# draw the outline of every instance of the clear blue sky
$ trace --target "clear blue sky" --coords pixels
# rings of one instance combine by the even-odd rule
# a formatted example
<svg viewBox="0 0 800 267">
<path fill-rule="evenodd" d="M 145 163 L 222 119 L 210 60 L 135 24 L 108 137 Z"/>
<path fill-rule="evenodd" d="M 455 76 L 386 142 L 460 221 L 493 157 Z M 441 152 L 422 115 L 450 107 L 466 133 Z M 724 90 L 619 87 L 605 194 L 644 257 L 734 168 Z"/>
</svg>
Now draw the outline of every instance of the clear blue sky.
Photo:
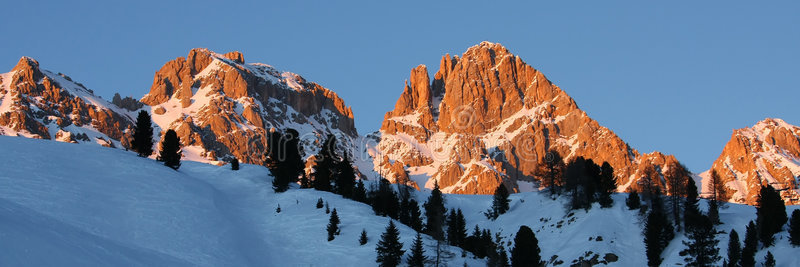
<svg viewBox="0 0 800 267">
<path fill-rule="evenodd" d="M 729 139 L 733 128 L 747 127 L 766 117 L 779 117 L 795 125 L 800 122 L 800 1 L 673 1 L 645 4 L 652 1 L 552 1 L 557 3 L 506 2 L 502 3 L 477 2 L 437 3 L 407 1 L 347 3 L 297 1 L 227 4 L 223 1 L 180 3 L 176 1 L 128 1 L 70 2 L 12 1 L 3 4 L 4 13 L 0 18 L 0 70 L 8 72 L 22 55 L 37 58 L 45 69 L 66 73 L 109 100 L 115 91 L 138 98 L 148 92 L 154 74 L 167 60 L 186 55 L 192 47 L 206 47 L 219 52 L 241 50 L 248 62 L 263 62 L 304 76 L 338 92 L 353 109 L 360 134 L 378 130 L 384 113 L 393 108 L 412 67 L 425 63 L 434 72 L 443 53 L 461 54 L 469 47 L 485 40 L 501 43 L 541 71 L 574 98 L 584 111 L 642 152 L 657 150 L 675 155 L 695 172 L 707 169 Z"/>
</svg>

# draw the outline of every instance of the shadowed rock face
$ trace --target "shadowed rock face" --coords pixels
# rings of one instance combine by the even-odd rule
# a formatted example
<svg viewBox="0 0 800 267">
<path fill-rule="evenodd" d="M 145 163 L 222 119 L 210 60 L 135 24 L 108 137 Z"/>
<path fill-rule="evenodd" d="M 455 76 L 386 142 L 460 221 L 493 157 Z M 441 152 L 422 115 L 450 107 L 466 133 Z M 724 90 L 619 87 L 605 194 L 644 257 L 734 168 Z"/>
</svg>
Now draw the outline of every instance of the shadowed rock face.
<svg viewBox="0 0 800 267">
<path fill-rule="evenodd" d="M 56 74 L 39 68 L 39 63 L 33 59 L 24 56 L 11 71 L 0 78 L 0 118 L 0 135 L 18 135 L 44 139 L 54 139 L 71 143 L 85 142 L 98 143 L 105 146 L 126 145 L 117 141 L 127 139 L 129 127 L 133 125 L 128 113 L 93 95 L 92 91 L 63 74 Z"/>
<path fill-rule="evenodd" d="M 555 150 L 568 161 L 581 155 L 598 163 L 609 162 L 614 168 L 621 190 L 636 187 L 647 166 L 652 166 L 660 174 L 665 167 L 679 163 L 675 158 L 657 152 L 641 154 L 630 147 L 610 130 L 601 126 L 578 107 L 573 99 L 547 79 L 542 73 L 528 65 L 500 44 L 484 42 L 468 49 L 461 57 L 447 55 L 442 58 L 439 68 L 431 81 L 425 65 L 414 68 L 394 109 L 386 114 L 380 131 L 381 140 L 377 147 L 379 156 L 374 157 L 376 168 L 392 179 L 403 177 L 397 173 L 397 162 L 401 162 L 411 174 L 431 175 L 425 186 L 431 188 L 436 180 L 446 193 L 491 194 L 500 182 L 517 189 L 517 181 L 536 181 L 537 166 L 547 160 L 547 151 Z M 655 184 L 664 185 L 663 177 L 652 177 Z"/>
<path fill-rule="evenodd" d="M 769 184 L 779 191 L 787 204 L 798 204 L 798 187 L 797 178 L 800 174 L 800 127 L 791 125 L 779 119 L 765 119 L 752 127 L 734 130 L 730 140 L 725 146 L 721 154 L 714 162 L 709 170 L 715 170 L 725 184 L 732 201 L 754 205 L 757 203 L 760 186 Z M 703 176 L 709 176 L 707 171 Z"/>
<path fill-rule="evenodd" d="M 245 163 L 263 164 L 267 132 L 272 129 L 296 128 L 303 137 L 307 157 L 328 132 L 338 136 L 346 146 L 359 136 L 354 126 L 352 111 L 337 94 L 315 83 L 307 81 L 299 75 L 287 72 L 282 73 L 267 65 L 261 64 L 244 64 L 245 60 L 240 52 L 231 52 L 223 55 L 204 49 L 193 49 L 186 58 L 180 57 L 165 64 L 156 74 L 150 92 L 140 100 L 152 109 L 153 118 L 163 130 L 175 128 L 185 147 L 196 147 L 200 157 L 211 161 L 222 160 L 235 156 Z"/>
</svg>

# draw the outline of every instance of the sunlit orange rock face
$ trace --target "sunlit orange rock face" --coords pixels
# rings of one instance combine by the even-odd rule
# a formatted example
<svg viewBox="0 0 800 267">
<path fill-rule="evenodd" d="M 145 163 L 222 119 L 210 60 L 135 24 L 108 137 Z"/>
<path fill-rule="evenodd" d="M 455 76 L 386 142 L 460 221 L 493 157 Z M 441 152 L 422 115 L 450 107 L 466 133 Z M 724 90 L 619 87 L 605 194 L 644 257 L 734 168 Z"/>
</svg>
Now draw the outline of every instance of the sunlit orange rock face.
<svg viewBox="0 0 800 267">
<path fill-rule="evenodd" d="M 93 95 L 93 92 L 65 75 L 40 69 L 38 61 L 24 56 L 11 71 L 0 76 L 0 127 L 0 135 L 19 135 L 33 138 L 50 139 L 74 143 L 83 142 L 97 143 L 106 146 L 116 146 L 126 144 L 116 142 L 127 138 L 132 121 L 126 111 L 114 107 L 109 103 Z"/>
<path fill-rule="evenodd" d="M 752 127 L 734 130 L 730 140 L 725 146 L 721 154 L 714 162 L 709 171 L 715 170 L 725 184 L 731 201 L 756 205 L 761 185 L 770 185 L 779 191 L 787 204 L 798 204 L 798 183 L 797 178 L 800 174 L 800 127 L 790 125 L 782 120 L 769 118 L 759 122 Z M 708 171 L 702 175 L 708 179 Z"/>
<path fill-rule="evenodd" d="M 412 177 L 430 177 L 424 186 L 431 188 L 436 181 L 445 192 L 472 194 L 491 194 L 500 183 L 518 191 L 522 182 L 538 182 L 537 167 L 548 159 L 547 151 L 556 151 L 568 161 L 581 156 L 599 163 L 608 162 L 614 167 L 620 191 L 637 187 L 646 167 L 651 165 L 658 175 L 649 175 L 656 185 L 668 184 L 660 174 L 667 168 L 678 163 L 674 157 L 657 152 L 642 154 L 630 147 L 609 129 L 601 126 L 578 107 L 573 99 L 539 72 L 500 44 L 485 42 L 468 49 L 462 56 L 444 56 L 436 73 L 430 79 L 426 65 L 414 68 L 394 109 L 386 113 L 380 132 L 380 138 L 374 162 L 377 169 L 391 179 L 402 176 L 396 166 L 399 162 Z"/>
<path fill-rule="evenodd" d="M 140 100 L 152 109 L 153 118 L 163 130 L 175 128 L 184 147 L 191 147 L 198 157 L 208 160 L 227 160 L 231 157 L 236 157 L 244 163 L 263 164 L 267 132 L 271 129 L 283 130 L 290 127 L 299 130 L 305 142 L 306 156 L 310 156 L 327 134 L 338 135 L 344 146 L 349 146 L 358 135 L 354 125 L 352 111 L 336 93 L 293 73 L 281 72 L 265 64 L 246 64 L 243 54 L 239 52 L 220 54 L 204 49 L 192 49 L 186 58 L 180 57 L 166 63 L 155 75 L 151 91 Z"/>
</svg>

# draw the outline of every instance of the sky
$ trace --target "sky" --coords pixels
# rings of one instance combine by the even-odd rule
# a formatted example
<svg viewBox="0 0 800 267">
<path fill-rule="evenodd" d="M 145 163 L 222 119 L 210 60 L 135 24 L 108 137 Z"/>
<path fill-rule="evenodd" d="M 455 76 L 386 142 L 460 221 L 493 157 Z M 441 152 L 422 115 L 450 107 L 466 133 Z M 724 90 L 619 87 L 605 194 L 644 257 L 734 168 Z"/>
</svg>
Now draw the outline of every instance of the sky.
<svg viewBox="0 0 800 267">
<path fill-rule="evenodd" d="M 10 70 L 22 56 L 34 57 L 44 69 L 65 73 L 108 100 L 115 92 L 139 98 L 148 92 L 155 73 L 165 62 L 188 54 L 190 48 L 205 47 L 217 52 L 242 51 L 247 62 L 260 62 L 301 75 L 338 93 L 353 109 L 357 130 L 362 134 L 378 130 L 385 113 L 393 108 L 413 67 L 425 63 L 433 75 L 443 54 L 458 55 L 484 40 L 500 43 L 544 74 L 576 100 L 580 108 L 641 152 L 659 151 L 674 155 L 696 173 L 706 170 L 719 155 L 734 129 L 748 127 L 767 117 L 776 117 L 798 126 L 800 120 L 800 1 L 674 1 L 654 3 L 650 1 L 609 1 L 495 2 L 373 1 L 338 3 L 331 1 L 261 1 L 226 3 L 222 1 L 11 1 L 3 4 L 4 13 L 0 18 L 0 73 Z"/>
</svg>

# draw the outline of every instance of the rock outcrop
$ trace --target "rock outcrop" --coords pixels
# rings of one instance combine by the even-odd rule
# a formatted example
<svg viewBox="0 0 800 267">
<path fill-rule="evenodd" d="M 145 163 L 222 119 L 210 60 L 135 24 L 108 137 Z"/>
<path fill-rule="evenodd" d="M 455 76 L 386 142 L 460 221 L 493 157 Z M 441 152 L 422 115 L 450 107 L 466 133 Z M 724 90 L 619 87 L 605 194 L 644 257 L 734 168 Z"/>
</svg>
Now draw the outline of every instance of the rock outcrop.
<svg viewBox="0 0 800 267">
<path fill-rule="evenodd" d="M 149 93 L 140 100 L 149 107 L 154 120 L 162 130 L 175 129 L 183 143 L 185 156 L 191 159 L 203 161 L 223 161 L 235 156 L 243 163 L 262 164 L 264 160 L 266 137 L 269 130 L 291 128 L 298 130 L 302 137 L 306 156 L 312 155 L 328 133 L 336 135 L 343 147 L 348 147 L 359 137 L 354 125 L 352 111 L 336 93 L 291 72 L 280 72 L 264 63 L 245 64 L 244 56 L 239 52 L 220 54 L 204 49 L 192 49 L 188 55 L 168 62 L 154 75 L 154 81 Z"/>
<path fill-rule="evenodd" d="M 60 141 L 76 143 L 94 143 L 111 147 L 124 146 L 119 141 L 129 134 L 132 121 L 129 112 L 119 108 L 94 95 L 92 91 L 63 74 L 40 69 L 38 61 L 24 56 L 10 72 L 0 75 L 0 135 L 10 135 L 44 139 L 55 139 Z"/>
<path fill-rule="evenodd" d="M 759 190 L 762 185 L 771 185 L 779 191 L 787 204 L 800 204 L 800 197 L 798 189 L 798 178 L 800 174 L 800 127 L 791 125 L 779 119 L 768 118 L 755 124 L 753 127 L 734 130 L 730 140 L 725 146 L 721 154 L 714 162 L 709 171 L 700 175 L 704 177 L 704 184 L 707 184 L 708 177 L 711 170 L 715 170 L 725 185 L 733 202 L 745 203 L 753 205 L 757 204 Z"/>
<path fill-rule="evenodd" d="M 637 185 L 647 166 L 652 166 L 660 174 L 668 166 L 679 163 L 674 157 L 657 152 L 642 154 L 630 147 L 609 129 L 601 126 L 578 107 L 573 99 L 547 79 L 542 73 L 528 65 L 500 44 L 484 42 L 467 50 L 461 57 L 446 55 L 442 58 L 439 68 L 431 81 L 426 66 L 419 66 L 413 69 L 394 110 L 387 112 L 380 131 L 380 141 L 374 152 L 374 166 L 391 180 L 402 180 L 402 174 L 397 171 L 398 162 L 403 165 L 414 181 L 432 189 L 435 180 L 446 193 L 491 194 L 497 185 L 504 182 L 518 191 L 522 182 L 537 182 L 537 166 L 548 159 L 548 151 L 556 151 L 567 161 L 580 156 L 599 162 L 608 162 L 614 167 L 621 192 Z M 665 184 L 661 175 L 652 178 L 658 184 Z"/>
</svg>

